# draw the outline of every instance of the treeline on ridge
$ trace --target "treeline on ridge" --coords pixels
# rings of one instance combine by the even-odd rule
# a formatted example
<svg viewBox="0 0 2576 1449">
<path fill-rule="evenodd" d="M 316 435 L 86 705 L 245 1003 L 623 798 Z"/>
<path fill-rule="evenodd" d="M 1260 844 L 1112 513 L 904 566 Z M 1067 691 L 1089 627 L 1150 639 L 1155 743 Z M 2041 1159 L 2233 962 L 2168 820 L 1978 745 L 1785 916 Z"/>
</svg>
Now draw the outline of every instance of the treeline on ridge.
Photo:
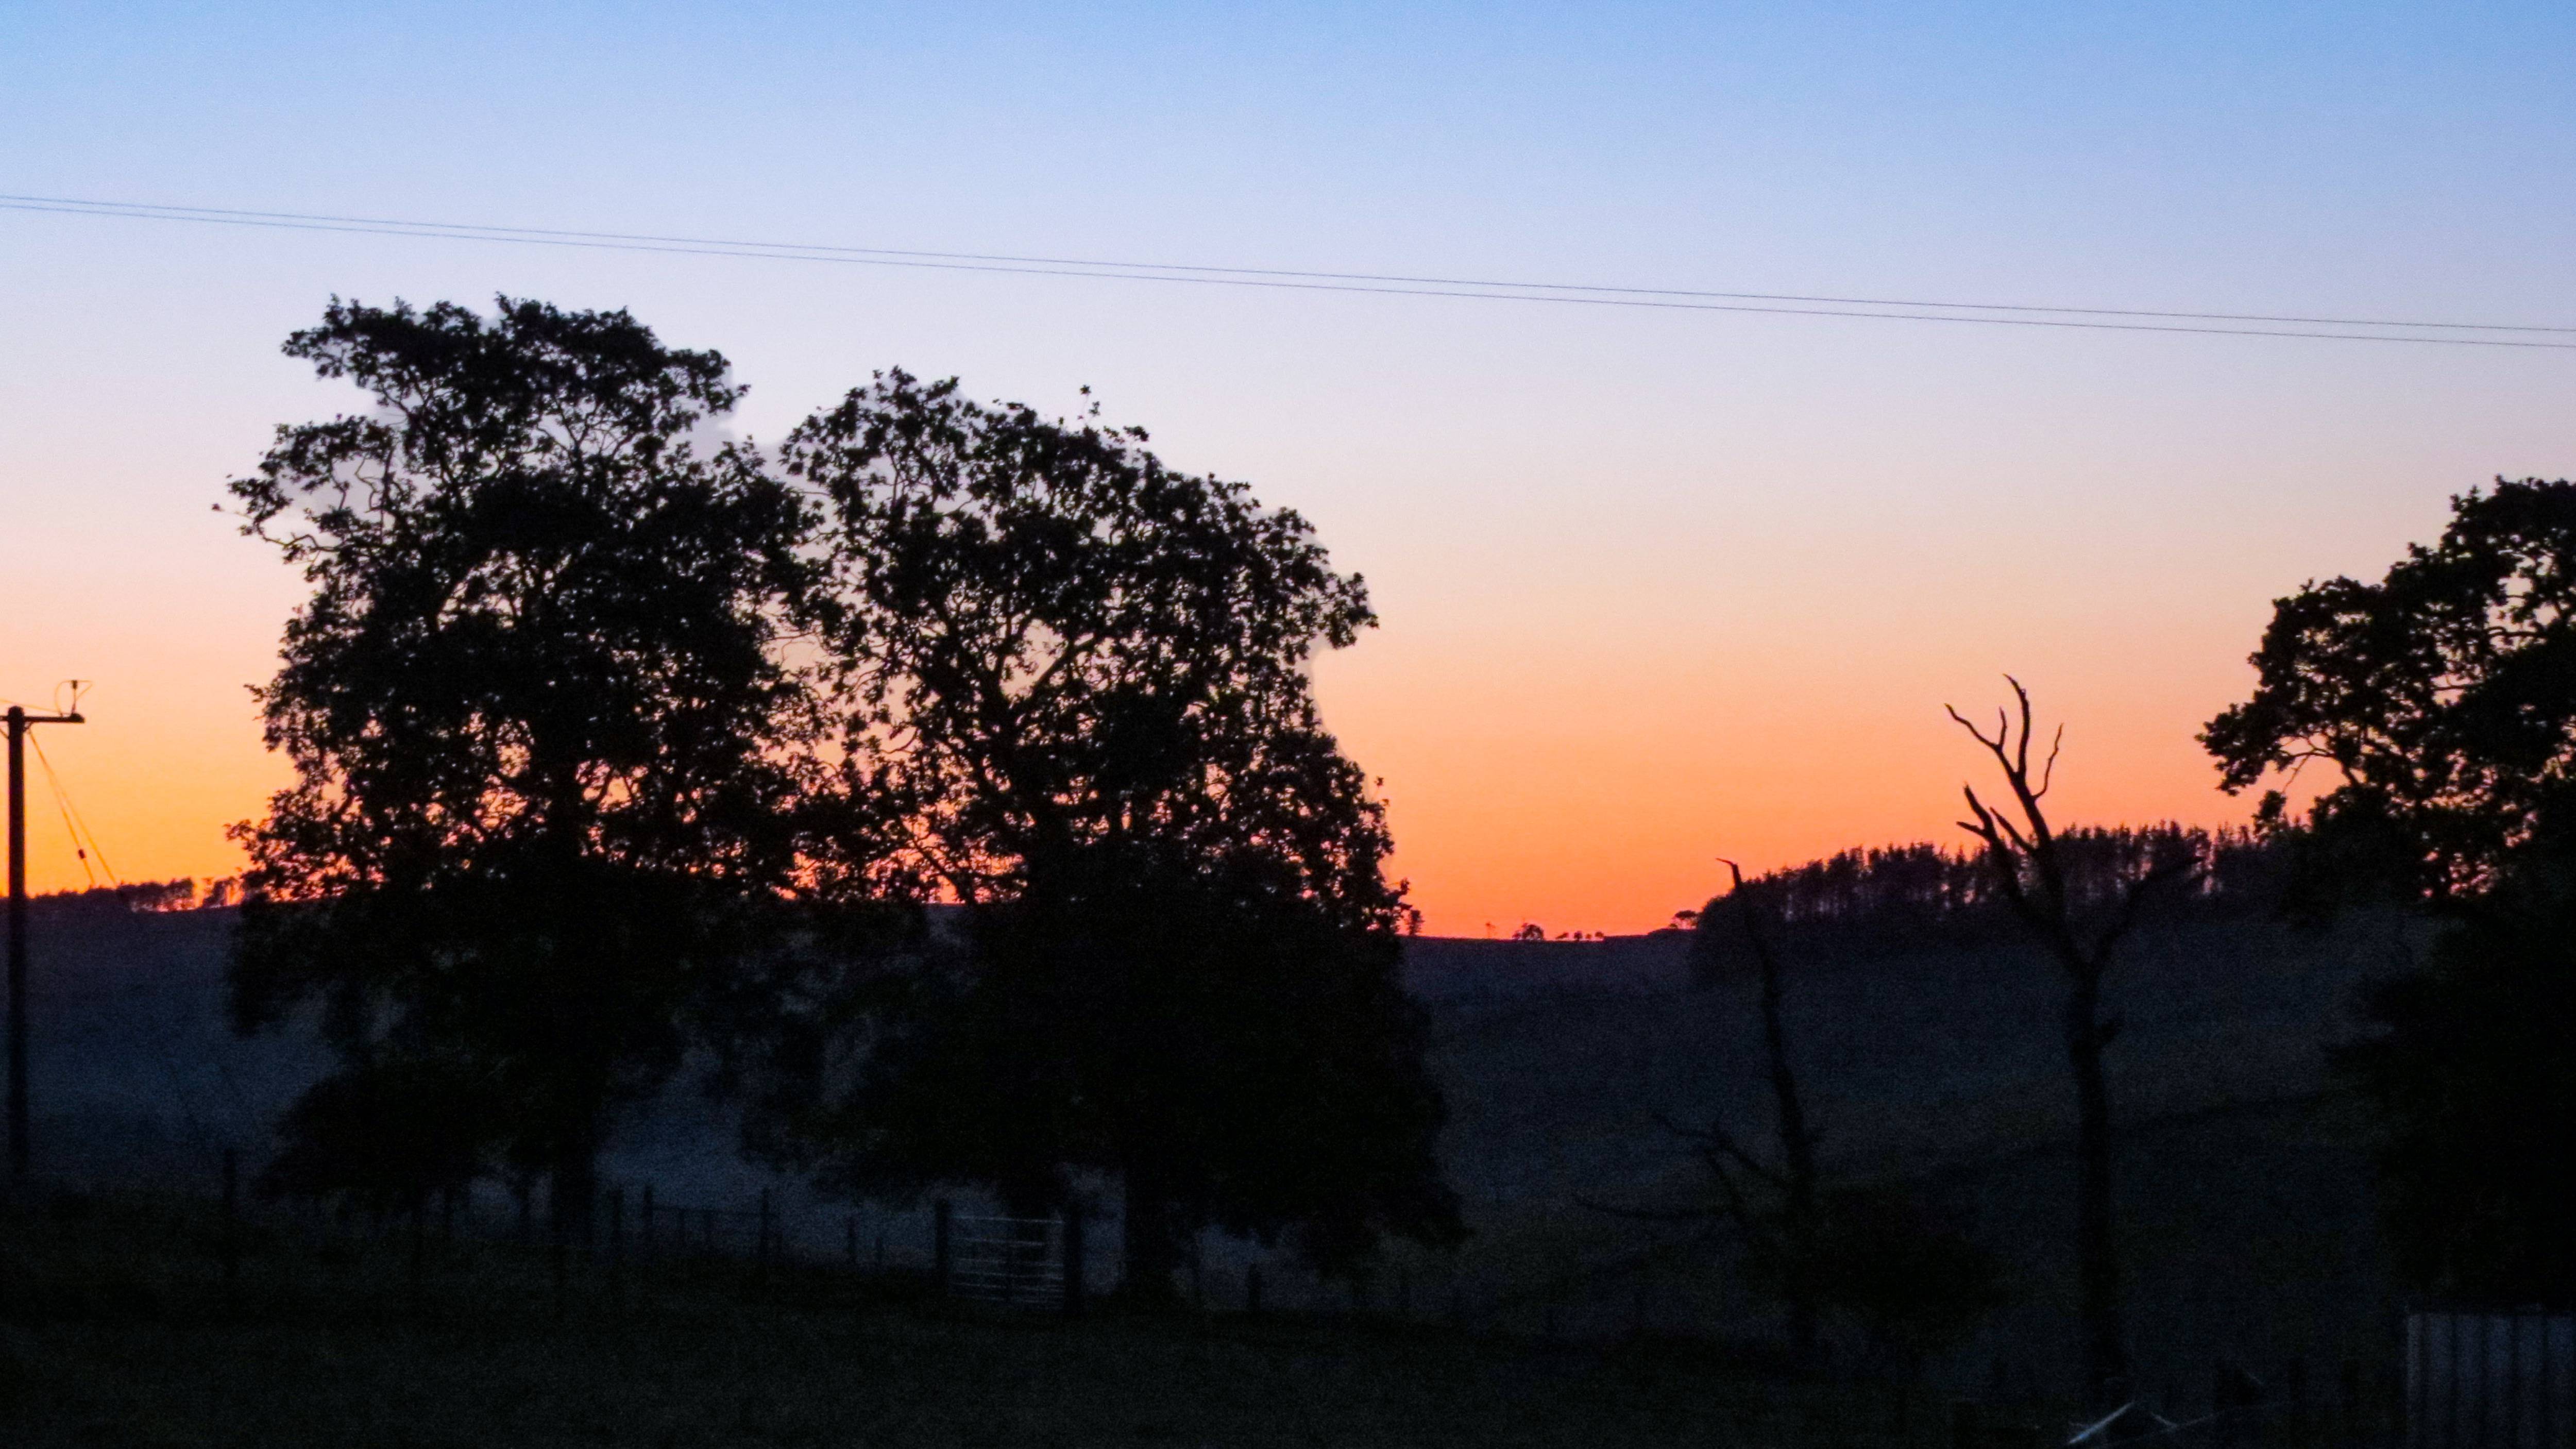
<svg viewBox="0 0 2576 1449">
<path fill-rule="evenodd" d="M 1798 944 L 1845 950 L 1896 950 L 1930 944 L 1976 946 L 2010 936 L 2018 930 L 1992 863 L 1982 850 L 1917 843 L 1853 849 L 1745 878 L 1740 893 L 1714 896 L 1695 917 L 1710 927 L 1693 956 L 1702 973 L 1731 970 L 1737 930 L 1716 926 L 1747 905 Z M 2204 828 L 2165 822 L 2141 826 L 2072 826 L 2056 836 L 2071 908 L 2085 914 L 2114 907 L 2130 884 L 2161 861 L 2188 860 L 2199 868 L 2158 899 L 2159 913 L 2268 915 L 2280 912 L 2300 871 L 2300 837 L 2295 829 Z"/>
</svg>

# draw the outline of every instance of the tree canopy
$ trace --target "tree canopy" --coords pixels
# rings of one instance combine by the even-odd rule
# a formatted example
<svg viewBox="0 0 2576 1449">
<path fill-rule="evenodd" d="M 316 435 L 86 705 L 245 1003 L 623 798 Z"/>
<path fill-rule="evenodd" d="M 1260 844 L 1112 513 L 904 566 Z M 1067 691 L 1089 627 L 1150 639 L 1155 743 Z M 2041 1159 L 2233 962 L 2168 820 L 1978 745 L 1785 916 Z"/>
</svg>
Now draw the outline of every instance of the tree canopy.
<svg viewBox="0 0 2576 1449">
<path fill-rule="evenodd" d="M 326 1086 L 296 1119 L 347 1138 L 350 1112 L 422 1099 L 418 1081 L 454 1082 L 509 1157 L 583 1191 L 609 1112 L 675 1068 L 686 999 L 731 957 L 732 906 L 777 893 L 797 872 L 795 828 L 806 787 L 793 744 L 812 722 L 811 682 L 785 651 L 812 616 L 808 508 L 744 450 L 702 434 L 742 396 L 719 354 L 668 348 L 634 318 L 502 298 L 489 318 L 453 305 L 381 308 L 338 300 L 285 351 L 370 394 L 374 410 L 281 429 L 257 472 L 230 485 L 251 533 L 276 543 L 314 588 L 287 628 L 280 673 L 259 693 L 268 741 L 297 771 L 263 821 L 237 829 L 253 859 L 231 986 L 236 1020 L 253 1028 L 316 1000 L 352 1074 L 392 1073 L 381 1086 Z M 463 1151 L 451 1144 L 433 1156 L 451 1176 Z"/>
<path fill-rule="evenodd" d="M 2451 522 L 2436 545 L 2413 545 L 2378 584 L 2339 576 L 2280 599 L 2253 662 L 2260 676 L 2252 697 L 2214 717 L 2201 736 L 2234 792 L 2321 761 L 2337 774 L 2310 814 L 2317 845 L 2345 880 L 2367 875 L 2403 894 L 2449 899 L 2485 888 L 2515 853 L 2537 842 L 2564 842 L 2576 825 L 2576 535 L 2576 487 L 2564 481 L 2500 481 L 2454 498 Z M 2276 789 L 2264 801 L 2265 818 L 2283 820 L 2287 799 Z"/>
<path fill-rule="evenodd" d="M 1382 870 L 1389 847 L 1382 809 L 1318 718 L 1304 667 L 1315 648 L 1347 645 L 1372 621 L 1361 580 L 1337 574 L 1301 517 L 1261 507 L 1241 484 L 1174 472 L 1146 449 L 1143 431 L 1056 420 L 892 371 L 790 434 L 783 465 L 830 500 L 839 657 L 851 687 L 843 780 L 851 797 L 877 801 L 917 879 L 966 905 L 965 946 L 930 963 L 898 992 L 858 1073 L 818 1118 L 844 1171 L 978 1176 L 1023 1199 L 1059 1193 L 1064 1168 L 1095 1167 L 1122 1176 L 1131 1273 L 1149 1292 L 1186 1226 L 1213 1221 L 1256 1233 L 1297 1227 L 1319 1256 L 1350 1257 L 1385 1227 L 1437 1239 L 1455 1231 L 1455 1210 L 1430 1157 L 1442 1105 L 1421 1068 L 1422 1023 L 1396 981 L 1403 893 Z"/>
</svg>

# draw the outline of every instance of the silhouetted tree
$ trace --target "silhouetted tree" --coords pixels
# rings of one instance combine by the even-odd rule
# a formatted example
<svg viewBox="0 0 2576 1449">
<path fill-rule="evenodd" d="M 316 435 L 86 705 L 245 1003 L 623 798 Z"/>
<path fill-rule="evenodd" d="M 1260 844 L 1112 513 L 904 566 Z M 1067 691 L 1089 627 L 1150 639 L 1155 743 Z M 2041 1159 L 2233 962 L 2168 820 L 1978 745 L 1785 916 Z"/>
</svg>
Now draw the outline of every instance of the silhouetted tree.
<svg viewBox="0 0 2576 1449">
<path fill-rule="evenodd" d="M 2058 967 L 2068 986 L 2062 1030 L 2078 1104 L 2077 1250 L 2083 1343 L 2084 1390 L 2088 1407 L 2101 1409 L 2129 1374 L 2112 1192 L 2111 1110 L 2103 1057 L 2119 1026 L 2102 1012 L 2102 987 L 2118 948 L 2153 891 L 2196 877 L 2203 867 L 2199 838 L 2185 832 L 2143 836 L 2116 898 L 2088 913 L 2077 895 L 2061 839 L 2053 830 L 2043 807 L 2063 737 L 2061 726 L 2043 760 L 2033 765 L 2034 715 L 2027 690 L 2007 676 L 2018 705 L 2017 715 L 1999 710 L 1996 730 L 1990 735 L 1950 708 L 1947 713 L 1993 757 L 2013 798 L 2007 809 L 1990 808 L 1971 785 L 1962 789 L 1972 819 L 1960 824 L 1981 842 L 1997 889 Z"/>
<path fill-rule="evenodd" d="M 1577 1197 L 1593 1209 L 1647 1220 L 1728 1222 L 1742 1237 L 1749 1282 L 1785 1309 L 1794 1359 L 1804 1369 L 1818 1366 L 1828 1319 L 1854 1327 L 1901 1382 L 1911 1385 L 1927 1356 L 1951 1345 L 2001 1300 L 1997 1264 L 1974 1240 L 1938 1218 L 1908 1189 L 1895 1185 L 1828 1187 L 1818 1163 L 1818 1134 L 1808 1115 L 1785 1028 L 1786 969 L 1776 937 L 1776 888 L 1796 880 L 1794 874 L 1747 881 L 1735 861 L 1726 861 L 1733 889 L 1694 915 L 1694 976 L 1703 987 L 1719 978 L 1740 948 L 1756 965 L 1766 1073 L 1773 1094 L 1775 1136 L 1771 1155 L 1756 1151 L 1718 1120 L 1691 1127 L 1658 1117 L 1659 1125 L 1693 1146 L 1709 1172 L 1717 1201 L 1706 1206 L 1643 1210 Z"/>
<path fill-rule="evenodd" d="M 741 954 L 753 907 L 793 879 L 799 782 L 788 747 L 808 726 L 808 683 L 782 656 L 810 594 L 809 511 L 744 450 L 692 440 L 741 396 L 717 353 L 669 349 L 625 312 L 571 312 L 504 297 L 490 319 L 451 304 L 383 309 L 337 300 L 284 350 L 372 395 L 373 412 L 281 429 L 257 473 L 231 484 L 251 534 L 275 542 L 315 589 L 287 627 L 281 671 L 260 693 L 268 741 L 297 771 L 261 822 L 236 828 L 253 860 L 230 986 L 236 1024 L 254 1030 L 312 1002 L 350 1074 L 316 1088 L 293 1112 L 283 1174 L 309 1181 L 402 1181 L 402 1168 L 352 1157 L 409 1139 L 434 1177 L 466 1172 L 488 1150 L 553 1176 L 558 1219 L 587 1209 L 597 1154 L 615 1107 L 659 1086 L 680 1060 L 686 1003 Z M 425 1102 L 452 1093 L 444 1123 Z"/>
<path fill-rule="evenodd" d="M 2437 545 L 2412 547 L 2377 585 L 2336 577 L 2280 600 L 2253 661 L 2260 675 L 2252 698 L 2214 717 L 2201 735 L 2234 792 L 2315 761 L 2333 766 L 2338 780 L 2311 808 L 2313 864 L 2308 880 L 2441 899 L 2480 891 L 2519 849 L 2540 841 L 2563 851 L 2576 827 L 2576 485 L 2499 479 L 2492 491 L 2456 497 L 2450 522 Z M 2284 819 L 2286 799 L 2275 789 L 2262 802 L 2265 820 Z"/>
<path fill-rule="evenodd" d="M 1430 1148 L 1443 1108 L 1421 1065 L 1423 1024 L 1397 983 L 1403 892 L 1384 879 L 1384 813 L 1317 717 L 1304 667 L 1315 646 L 1343 647 L 1372 621 L 1361 580 L 1336 574 L 1301 517 L 1260 507 L 1239 484 L 1174 473 L 1144 448 L 1144 432 L 1048 419 L 1021 405 L 981 405 L 896 371 L 794 430 L 781 453 L 788 469 L 831 501 L 841 616 L 831 640 L 853 686 L 845 778 L 851 797 L 881 803 L 918 878 L 967 907 L 957 942 L 881 992 L 864 1057 L 806 1053 L 806 1086 L 782 1093 L 801 1135 L 846 1175 L 970 1176 L 1032 1205 L 1060 1193 L 1066 1167 L 1106 1168 L 1122 1178 L 1130 1288 L 1165 1293 L 1187 1229 L 1210 1220 L 1263 1235 L 1292 1228 L 1321 1260 L 1346 1263 L 1384 1229 L 1440 1241 L 1457 1230 Z"/>
<path fill-rule="evenodd" d="M 1727 1162 L 1754 1168 L 1778 1187 L 1776 1278 L 1788 1316 L 1792 1348 L 1801 1364 L 1812 1366 L 1818 1347 L 1818 1276 L 1822 1267 L 1815 1134 L 1810 1126 L 1787 1038 L 1784 973 L 1759 892 L 1749 890 L 1737 862 L 1727 860 L 1732 888 L 1725 911 L 1757 965 L 1767 1075 L 1774 1099 L 1778 1168 L 1762 1168 L 1716 1124 L 1700 1130 L 1703 1143 L 1715 1150 L 1711 1168 L 1722 1171 Z M 1742 1201 L 1743 1192 L 1730 1188 L 1728 1197 Z M 1718 913 L 1713 909 L 1702 922 L 1714 922 Z"/>
<path fill-rule="evenodd" d="M 2254 661 L 2260 674 L 2253 697 L 2215 717 L 2201 735 L 2234 791 L 2321 760 L 2337 772 L 2301 831 L 2292 883 L 2302 904 L 2318 908 L 2356 895 L 2429 904 L 2452 918 L 2424 970 L 2373 986 L 2364 1005 L 2374 1030 L 2339 1056 L 2382 1115 L 2382 1214 L 2403 1273 L 2417 1289 L 2508 1303 L 2575 1296 L 2565 1143 L 2576 1122 L 2569 930 L 2576 922 L 2568 881 L 2576 838 L 2576 487 L 2565 481 L 2503 481 L 2456 498 L 2440 541 L 2411 547 L 2376 585 L 2338 577 L 2279 600 Z M 2263 818 L 2284 821 L 2286 800 L 2278 789 L 2263 798 Z"/>
<path fill-rule="evenodd" d="M 2503 1307 L 2576 1304 L 2576 1080 L 2576 872 L 2565 860 L 2528 860 L 2462 915 L 2432 947 L 2428 970 L 2377 983 L 2365 1003 L 2371 1032 L 2336 1052 L 2339 1070 L 2360 1084 L 2377 1107 L 2385 1128 L 2379 1155 L 2383 1217 L 2403 1280 L 2415 1291 Z"/>
</svg>

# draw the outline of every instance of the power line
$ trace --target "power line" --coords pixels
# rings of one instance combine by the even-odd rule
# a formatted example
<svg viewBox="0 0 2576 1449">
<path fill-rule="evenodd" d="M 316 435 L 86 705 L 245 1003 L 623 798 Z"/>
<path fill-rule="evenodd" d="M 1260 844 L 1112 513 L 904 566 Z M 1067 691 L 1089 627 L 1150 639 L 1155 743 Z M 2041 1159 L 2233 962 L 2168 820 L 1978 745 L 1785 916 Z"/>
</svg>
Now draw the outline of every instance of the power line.
<svg viewBox="0 0 2576 1449">
<path fill-rule="evenodd" d="M 88 860 L 94 855 L 101 869 L 105 870 L 112 885 L 122 885 L 95 834 L 79 811 L 42 748 L 39 737 L 30 732 L 28 742 L 33 747 L 63 816 L 86 875 L 89 871 Z M 90 875 L 91 885 L 95 887 L 95 875 Z"/>
<path fill-rule="evenodd" d="M 54 795 L 67 837 L 74 847 L 89 889 L 96 889 L 97 876 L 90 863 L 88 851 L 83 847 L 79 833 L 72 820 L 67 799 L 49 762 L 45 759 L 39 745 L 37 752 Z"/>
<path fill-rule="evenodd" d="M 747 241 L 646 234 L 498 226 L 0 194 L 0 210 L 372 235 L 1022 275 L 1061 276 L 1307 291 L 1677 310 L 2059 328 L 2576 351 L 2576 341 L 2537 340 L 2546 336 L 2576 336 L 2576 327 L 2528 324 L 2448 322 L 1782 294 L 1200 265 Z M 2303 330 L 2323 328 L 2405 329 L 2397 332 Z M 2439 335 L 2448 333 L 2530 334 L 2516 337 Z"/>
</svg>

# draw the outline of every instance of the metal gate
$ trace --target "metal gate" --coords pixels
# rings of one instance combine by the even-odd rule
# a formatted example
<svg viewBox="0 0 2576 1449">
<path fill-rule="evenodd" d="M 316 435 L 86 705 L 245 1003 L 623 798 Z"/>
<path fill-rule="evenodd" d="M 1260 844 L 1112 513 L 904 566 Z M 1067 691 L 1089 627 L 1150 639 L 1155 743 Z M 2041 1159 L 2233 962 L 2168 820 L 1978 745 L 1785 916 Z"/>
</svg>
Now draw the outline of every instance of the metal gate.
<svg viewBox="0 0 2576 1449">
<path fill-rule="evenodd" d="M 2576 1449 L 2576 1315 L 2529 1312 L 2503 1314 L 2421 1310 L 2407 1315 L 2404 1345 L 2407 1449 Z"/>
<path fill-rule="evenodd" d="M 1058 1219 L 959 1215 L 947 1216 L 947 1289 L 954 1296 L 1007 1306 L 1055 1308 L 1067 1304 L 1065 1234 Z"/>
</svg>

